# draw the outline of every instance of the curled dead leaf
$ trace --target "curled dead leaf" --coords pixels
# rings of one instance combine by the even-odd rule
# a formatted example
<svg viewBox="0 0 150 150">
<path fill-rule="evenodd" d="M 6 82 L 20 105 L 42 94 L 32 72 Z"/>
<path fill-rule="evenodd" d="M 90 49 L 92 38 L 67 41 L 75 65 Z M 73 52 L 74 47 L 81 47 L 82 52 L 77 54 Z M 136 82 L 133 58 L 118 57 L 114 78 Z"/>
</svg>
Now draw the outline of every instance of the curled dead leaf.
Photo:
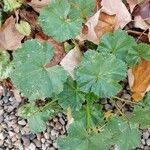
<svg viewBox="0 0 150 150">
<path fill-rule="evenodd" d="M 14 50 L 20 47 L 21 47 L 21 41 L 24 37 L 25 36 L 21 34 L 16 30 L 15 25 L 15 18 L 12 16 L 10 17 L 6 20 L 4 24 L 0 30 L 0 50 L 6 49 L 9 50 Z"/>
<path fill-rule="evenodd" d="M 116 21 L 115 15 L 108 15 L 108 14 L 104 12 L 103 13 L 100 9 L 94 16 L 90 17 L 88 21 L 87 21 L 83 27 L 81 34 L 76 38 L 79 39 L 81 41 L 87 40 L 92 42 L 96 44 L 98 44 L 100 39 L 104 33 L 105 34 L 107 32 L 113 32 L 115 27 Z"/>
<path fill-rule="evenodd" d="M 128 24 L 131 20 L 131 16 L 128 10 L 122 1 L 123 0 L 114 0 L 116 1 L 110 0 L 102 0 L 102 2 L 101 3 L 103 12 L 105 12 L 110 15 L 114 15 L 115 13 L 116 17 L 116 24 L 115 29 L 122 28 L 124 28 L 126 24 Z"/>
<path fill-rule="evenodd" d="M 150 91 L 150 61 L 147 61 L 143 59 L 142 60 L 139 65 L 138 65 L 135 67 L 131 69 L 129 69 L 128 74 L 128 76 L 130 88 L 132 92 L 132 97 L 134 101 L 138 101 L 142 100 L 144 96 L 147 91 Z"/>
<path fill-rule="evenodd" d="M 68 53 L 63 59 L 60 63 L 62 67 L 64 67 L 65 70 L 70 74 L 73 79 L 74 76 L 74 70 L 76 66 L 80 63 L 82 57 L 82 53 L 81 52 L 78 48 L 79 47 L 75 47 L 75 48 L 69 51 Z"/>
<path fill-rule="evenodd" d="M 131 21 L 131 16 L 125 5 L 123 4 L 122 0 L 114 0 L 116 1 L 108 0 L 97 0 L 96 3 L 97 8 L 96 11 L 95 11 L 96 13 L 91 17 L 90 17 L 83 27 L 81 34 L 76 38 L 81 41 L 87 40 L 92 42 L 96 44 L 98 44 L 102 35 L 108 32 L 113 32 L 115 29 L 122 28 L 128 23 Z M 100 10 L 97 11 L 97 9 L 98 9 Z"/>
</svg>

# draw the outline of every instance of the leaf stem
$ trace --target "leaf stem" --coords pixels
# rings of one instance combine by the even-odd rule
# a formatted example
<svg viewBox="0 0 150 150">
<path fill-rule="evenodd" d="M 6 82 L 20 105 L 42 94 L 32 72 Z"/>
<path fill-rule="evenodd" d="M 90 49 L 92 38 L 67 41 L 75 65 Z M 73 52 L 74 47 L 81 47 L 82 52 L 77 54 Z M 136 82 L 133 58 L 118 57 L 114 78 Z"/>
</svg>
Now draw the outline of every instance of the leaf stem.
<svg viewBox="0 0 150 150">
<path fill-rule="evenodd" d="M 118 100 L 119 100 L 123 102 L 128 103 L 139 105 L 137 102 L 130 101 L 116 96 L 111 97 Z"/>
</svg>

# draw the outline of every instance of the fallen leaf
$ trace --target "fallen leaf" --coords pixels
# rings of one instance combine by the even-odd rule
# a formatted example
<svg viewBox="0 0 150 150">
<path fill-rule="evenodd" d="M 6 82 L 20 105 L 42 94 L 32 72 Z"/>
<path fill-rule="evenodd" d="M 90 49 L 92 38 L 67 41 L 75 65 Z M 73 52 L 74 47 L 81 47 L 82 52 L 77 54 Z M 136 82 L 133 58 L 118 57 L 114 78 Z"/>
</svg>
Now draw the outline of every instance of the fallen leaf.
<svg viewBox="0 0 150 150">
<path fill-rule="evenodd" d="M 62 43 L 56 42 L 53 38 L 49 37 L 44 34 L 40 32 L 36 34 L 35 37 L 36 39 L 42 42 L 46 41 L 53 46 L 55 50 L 54 52 L 54 56 L 50 62 L 50 63 L 47 64 L 46 67 L 51 67 L 56 65 L 59 64 L 64 57 L 65 55 L 64 45 Z"/>
<path fill-rule="evenodd" d="M 138 0 L 127 0 L 127 4 L 128 2 L 130 9 L 131 14 L 132 13 L 136 5 L 139 3 Z"/>
<path fill-rule="evenodd" d="M 117 16 L 115 15 L 109 15 L 103 12 L 101 13 L 100 14 L 99 18 L 98 23 L 95 27 L 94 30 L 97 36 L 98 37 L 102 37 L 102 35 L 108 32 L 113 32 L 115 27 L 116 21 L 115 17 Z"/>
<path fill-rule="evenodd" d="M 138 101 L 142 100 L 144 96 L 147 91 L 150 91 L 150 61 L 145 61 L 147 60 L 142 59 L 139 65 L 131 69 L 129 69 L 128 73 L 129 85 L 132 92 L 132 96 L 133 100 L 138 102 Z"/>
<path fill-rule="evenodd" d="M 80 63 L 82 56 L 82 54 L 78 47 L 75 47 L 75 48 L 69 51 L 68 53 L 63 59 L 60 63 L 63 68 L 70 74 L 73 79 L 74 76 L 74 70 L 76 66 Z"/>
<path fill-rule="evenodd" d="M 131 21 L 131 16 L 129 12 L 126 7 L 121 0 L 114 0 L 116 1 L 108 0 L 97 0 L 96 3 L 95 13 L 94 16 L 90 17 L 83 27 L 81 34 L 76 38 L 80 41 L 88 40 L 96 44 L 98 44 L 100 39 L 102 36 L 103 35 L 108 32 L 112 32 L 117 29 L 119 28 L 123 28 L 125 25 Z M 99 9 L 100 8 L 102 9 Z"/>
<path fill-rule="evenodd" d="M 32 7 L 34 7 L 32 8 L 38 12 L 40 12 L 41 9 L 49 4 L 51 0 L 32 0 L 29 2 L 27 3 Z"/>
<path fill-rule="evenodd" d="M 21 34 L 16 30 L 15 25 L 15 20 L 13 16 L 10 17 L 6 20 L 4 24 L 0 30 L 0 48 L 1 48 L 0 50 L 6 49 L 9 50 L 14 50 L 20 47 L 21 47 L 21 41 L 24 37 L 25 36 Z"/>
<path fill-rule="evenodd" d="M 128 24 L 131 20 L 131 16 L 128 10 L 122 1 L 123 0 L 114 0 L 116 1 L 110 0 L 102 0 L 101 4 L 102 6 L 102 10 L 110 15 L 114 15 L 115 13 L 116 17 L 116 24 L 115 29 L 122 28 L 124 28 L 126 24 Z"/>
<path fill-rule="evenodd" d="M 144 3 L 139 4 L 136 9 L 135 9 L 133 13 L 134 17 L 134 20 L 135 24 L 134 24 L 136 28 L 140 28 L 144 30 L 145 31 L 149 29 L 148 37 L 150 42 L 150 2 L 149 0 L 145 0 Z"/>
<path fill-rule="evenodd" d="M 113 32 L 115 27 L 116 21 L 115 15 L 108 15 L 108 14 L 104 12 L 103 13 L 100 9 L 95 15 L 90 18 L 89 19 L 85 24 L 83 27 L 81 34 L 76 38 L 79 39 L 81 41 L 87 40 L 92 42 L 96 44 L 98 44 L 101 37 L 101 36 L 107 32 Z"/>
</svg>

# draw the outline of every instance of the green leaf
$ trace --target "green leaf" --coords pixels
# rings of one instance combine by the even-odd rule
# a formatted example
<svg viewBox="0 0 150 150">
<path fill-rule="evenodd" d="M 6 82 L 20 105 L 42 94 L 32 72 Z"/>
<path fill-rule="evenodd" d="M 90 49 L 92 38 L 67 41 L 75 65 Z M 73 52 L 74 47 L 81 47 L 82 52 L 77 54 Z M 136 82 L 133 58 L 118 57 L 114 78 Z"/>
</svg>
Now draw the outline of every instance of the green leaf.
<svg viewBox="0 0 150 150">
<path fill-rule="evenodd" d="M 136 44 L 138 45 L 134 46 L 132 51 L 129 51 L 128 55 L 126 61 L 127 59 L 128 64 L 130 64 L 130 66 L 133 66 L 139 63 L 142 57 L 143 58 L 146 60 L 150 60 L 150 46 L 149 45 L 144 43 L 139 43 L 141 44 Z"/>
<path fill-rule="evenodd" d="M 10 56 L 8 52 L 6 51 L 2 51 L 4 52 L 0 52 L 0 80 L 7 79 L 5 78 L 9 77 L 10 73 L 12 69 L 12 66 L 10 64 Z"/>
<path fill-rule="evenodd" d="M 39 21 L 44 32 L 46 34 L 53 37 L 57 40 L 61 42 L 72 38 L 77 36 L 80 32 L 82 25 L 82 19 L 78 16 L 71 15 L 72 8 L 71 7 L 71 6 L 67 0 L 59 1 L 60 0 L 56 0 L 54 1 L 53 1 L 46 7 L 40 12 Z"/>
<path fill-rule="evenodd" d="M 112 139 L 112 143 L 113 143 L 121 150 L 132 150 L 139 146 L 140 145 L 140 141 L 141 137 L 138 126 L 137 124 L 133 124 L 129 123 L 128 122 L 123 120 L 120 118 L 114 118 L 110 120 L 109 120 L 107 128 L 111 133 L 113 135 L 111 141 Z"/>
<path fill-rule="evenodd" d="M 72 15 L 76 16 L 80 16 L 84 18 L 85 20 L 85 18 L 90 16 L 93 15 L 93 11 L 95 6 L 95 1 L 93 0 L 69 0 L 70 5 L 71 3 L 72 9 L 72 13 L 71 11 Z"/>
<path fill-rule="evenodd" d="M 106 55 L 105 56 L 95 51 L 90 50 L 86 52 L 83 59 L 76 70 L 75 71 L 75 78 L 81 90 L 86 93 L 91 92 L 100 97 L 108 97 L 116 95 L 121 89 L 121 85 L 117 83 L 125 78 L 127 69 L 125 63 L 118 59 L 116 59 L 116 57 L 110 54 Z"/>
<path fill-rule="evenodd" d="M 71 126 L 68 131 L 68 137 L 64 138 L 59 138 L 58 141 L 58 149 L 61 150 L 108 150 L 110 147 L 110 143 L 108 142 L 111 137 L 111 136 L 110 132 L 106 130 L 101 132 L 101 133 L 94 133 L 89 134 L 84 127 L 84 125 L 80 122 L 74 122 Z"/>
<path fill-rule="evenodd" d="M 144 106 L 146 107 L 136 106 L 134 109 L 133 113 L 132 114 L 132 118 L 131 116 L 130 121 L 134 123 L 138 123 L 139 124 L 141 128 L 146 128 L 150 127 L 150 107 Z"/>
<path fill-rule="evenodd" d="M 14 56 L 13 63 L 14 69 L 11 74 L 11 78 L 14 84 L 24 95 L 25 96 L 29 98 L 29 100 L 42 99 L 53 96 L 53 94 L 58 94 L 63 91 L 63 85 L 65 82 L 67 78 L 67 74 L 61 66 L 55 66 L 48 68 L 45 65 L 52 59 L 53 55 L 53 47 L 47 43 L 40 43 L 35 40 L 29 40 L 24 43 L 20 49 L 16 50 L 14 54 L 12 55 Z"/>
<path fill-rule="evenodd" d="M 5 12 L 14 10 L 15 9 L 20 7 L 22 3 L 21 0 L 3 0 L 4 4 L 4 10 Z"/>
<path fill-rule="evenodd" d="M 18 31 L 19 32 L 24 35 L 27 36 L 29 36 L 31 32 L 31 27 L 29 23 L 25 21 L 21 20 L 20 23 L 16 23 L 15 26 Z"/>
<path fill-rule="evenodd" d="M 101 112 L 102 112 L 102 108 L 98 105 L 91 103 L 90 108 L 90 127 L 93 128 L 101 126 L 103 123 L 104 125 L 104 118 Z M 77 121 L 82 122 L 84 125 L 86 129 L 87 125 L 87 111 L 85 106 L 83 106 L 83 107 L 80 111 L 76 111 L 72 113 L 74 120 Z"/>
<path fill-rule="evenodd" d="M 118 30 L 113 33 L 108 33 L 104 35 L 101 39 L 101 41 L 98 47 L 97 51 L 105 53 L 111 53 L 113 54 L 118 58 L 124 61 L 126 61 L 126 57 L 128 56 L 128 52 L 133 51 L 133 46 L 137 44 L 136 43 L 133 37 L 129 36 L 125 31 L 118 29 L 120 30 Z"/>
<path fill-rule="evenodd" d="M 74 79 L 69 78 L 71 79 L 68 79 L 64 86 L 63 92 L 58 95 L 59 99 L 58 101 L 62 108 L 66 109 L 70 107 L 73 111 L 75 110 L 79 110 L 82 106 L 82 104 L 85 100 L 85 94 L 82 92 L 80 90 L 77 85 L 75 81 L 72 80 Z"/>
<path fill-rule="evenodd" d="M 46 121 L 51 118 L 55 116 L 59 111 L 60 113 L 60 108 L 58 104 L 54 101 L 51 101 L 49 102 L 43 106 L 41 107 L 37 107 L 34 102 L 26 104 L 21 107 L 20 106 L 19 112 L 19 116 L 25 119 L 27 119 L 29 126 L 32 132 L 35 133 L 41 132 L 46 130 L 47 124 L 46 126 Z"/>
<path fill-rule="evenodd" d="M 146 105 L 150 105 L 150 92 L 148 92 L 145 97 L 143 101 L 144 104 Z"/>
</svg>

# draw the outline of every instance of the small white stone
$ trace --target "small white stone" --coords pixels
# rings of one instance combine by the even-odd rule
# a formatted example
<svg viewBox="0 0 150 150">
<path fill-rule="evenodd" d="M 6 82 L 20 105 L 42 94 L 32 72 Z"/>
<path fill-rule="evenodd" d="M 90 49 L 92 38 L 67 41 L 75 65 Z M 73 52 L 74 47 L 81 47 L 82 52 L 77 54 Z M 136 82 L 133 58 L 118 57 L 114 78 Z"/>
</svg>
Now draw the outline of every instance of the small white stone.
<svg viewBox="0 0 150 150">
<path fill-rule="evenodd" d="M 32 143 L 30 143 L 29 148 L 29 150 L 36 150 L 36 146 Z"/>
<path fill-rule="evenodd" d="M 0 134 L 0 140 L 4 140 L 5 138 L 5 137 L 2 131 Z"/>
<path fill-rule="evenodd" d="M 143 137 L 144 139 L 148 139 L 149 135 L 149 132 L 147 131 L 143 133 Z"/>
<path fill-rule="evenodd" d="M 23 126 L 26 125 L 26 121 L 22 119 L 23 120 L 18 121 L 18 124 Z"/>
</svg>

